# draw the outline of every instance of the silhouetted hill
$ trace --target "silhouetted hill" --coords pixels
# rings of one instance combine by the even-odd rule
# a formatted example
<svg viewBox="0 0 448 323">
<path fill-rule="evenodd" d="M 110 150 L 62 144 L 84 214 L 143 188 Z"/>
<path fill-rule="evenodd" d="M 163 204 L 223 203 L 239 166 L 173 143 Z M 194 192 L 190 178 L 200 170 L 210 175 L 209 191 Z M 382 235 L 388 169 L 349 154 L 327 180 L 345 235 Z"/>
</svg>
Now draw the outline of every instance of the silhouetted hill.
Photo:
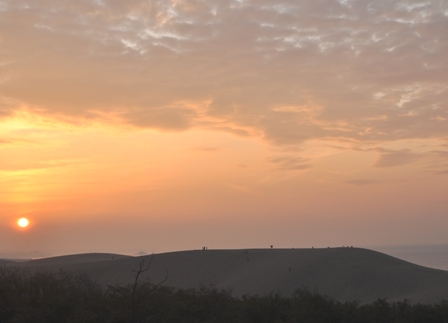
<svg viewBox="0 0 448 323">
<path fill-rule="evenodd" d="M 231 290 L 234 296 L 274 293 L 278 292 L 285 296 L 290 295 L 296 288 L 304 288 L 324 294 L 340 301 L 353 301 L 370 302 L 382 297 L 390 301 L 409 299 L 411 302 L 432 303 L 448 298 L 448 272 L 419 266 L 375 251 L 357 248 L 332 248 L 330 249 L 271 249 L 183 251 L 150 255 L 139 257 L 132 257 L 108 254 L 93 254 L 75 255 L 35 260 L 20 264 L 24 266 L 49 270 L 67 269 L 85 272 L 102 285 L 128 284 L 134 281 L 136 271 L 143 260 L 147 266 L 150 262 L 149 270 L 141 275 L 140 279 L 157 283 L 163 280 L 168 272 L 168 278 L 164 284 L 180 288 L 197 288 L 201 286 L 213 286 L 219 289 Z"/>
</svg>

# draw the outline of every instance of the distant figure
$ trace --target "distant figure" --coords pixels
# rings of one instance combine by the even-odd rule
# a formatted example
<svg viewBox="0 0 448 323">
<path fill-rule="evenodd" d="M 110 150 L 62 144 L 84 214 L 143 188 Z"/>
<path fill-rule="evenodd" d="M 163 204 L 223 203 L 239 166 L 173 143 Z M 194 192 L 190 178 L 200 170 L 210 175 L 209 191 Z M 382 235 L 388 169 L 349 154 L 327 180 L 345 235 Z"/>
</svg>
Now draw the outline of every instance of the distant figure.
<svg viewBox="0 0 448 323">
<path fill-rule="evenodd" d="M 272 250 L 273 246 L 273 245 L 271 245 L 270 247 Z"/>
</svg>

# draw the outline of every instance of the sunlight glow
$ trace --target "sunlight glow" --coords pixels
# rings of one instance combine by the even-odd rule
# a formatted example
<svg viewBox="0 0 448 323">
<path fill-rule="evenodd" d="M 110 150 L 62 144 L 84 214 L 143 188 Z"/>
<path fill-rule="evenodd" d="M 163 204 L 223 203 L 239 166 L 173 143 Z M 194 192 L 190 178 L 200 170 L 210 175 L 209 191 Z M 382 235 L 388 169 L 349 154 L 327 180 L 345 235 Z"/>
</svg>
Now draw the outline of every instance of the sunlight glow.
<svg viewBox="0 0 448 323">
<path fill-rule="evenodd" d="M 25 218 L 20 218 L 17 222 L 18 225 L 23 228 L 27 227 L 29 224 L 29 220 Z"/>
</svg>

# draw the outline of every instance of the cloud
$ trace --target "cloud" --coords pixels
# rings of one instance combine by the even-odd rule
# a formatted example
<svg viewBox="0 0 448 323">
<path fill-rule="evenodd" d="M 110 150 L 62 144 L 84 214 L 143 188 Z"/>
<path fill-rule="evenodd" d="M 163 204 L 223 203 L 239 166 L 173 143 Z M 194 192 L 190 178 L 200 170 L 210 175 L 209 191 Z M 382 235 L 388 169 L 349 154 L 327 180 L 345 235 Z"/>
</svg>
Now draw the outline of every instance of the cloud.
<svg viewBox="0 0 448 323">
<path fill-rule="evenodd" d="M 86 159 L 79 158 L 77 159 L 54 159 L 32 160 L 8 160 L 0 162 L 0 171 L 13 172 L 27 171 L 40 170 L 45 170 L 59 168 L 69 167 L 87 163 Z"/>
<path fill-rule="evenodd" d="M 276 157 L 271 157 L 267 159 L 267 161 L 275 165 L 278 170 L 289 170 L 287 171 L 302 170 L 307 169 L 312 167 L 312 165 L 308 163 L 308 159 L 292 156 L 278 156 Z"/>
<path fill-rule="evenodd" d="M 16 102 L 14 102 L 8 98 L 4 97 L 1 97 L 1 92 L 0 95 L 0 119 L 8 117 L 12 115 L 15 109 L 19 108 L 18 107 Z M 0 83 L 0 89 L 1 87 L 1 81 Z M 0 70 L 1 72 L 1 68 L 0 66 Z M 1 75 L 0 77 L 1 79 Z"/>
<path fill-rule="evenodd" d="M 375 184 L 379 183 L 377 182 L 379 181 L 370 180 L 360 179 L 356 179 L 354 180 L 350 180 L 346 181 L 346 183 L 351 184 L 357 186 L 365 186 Z"/>
<path fill-rule="evenodd" d="M 197 151 L 208 152 L 209 152 L 213 153 L 218 152 L 222 150 L 222 148 L 218 147 L 201 146 L 199 147 L 194 147 L 193 149 Z"/>
<path fill-rule="evenodd" d="M 442 175 L 447 174 L 448 170 L 448 151 L 438 150 L 431 150 L 424 155 L 426 164 L 425 166 L 427 170 L 427 172 L 429 172 L 436 175 Z"/>
<path fill-rule="evenodd" d="M 129 112 L 124 115 L 124 119 L 128 122 L 139 127 L 154 128 L 170 131 L 182 131 L 188 129 L 191 125 L 192 118 L 194 117 L 194 112 L 190 110 L 179 108 L 173 108 L 150 109 L 143 109 L 143 108 Z"/>
<path fill-rule="evenodd" d="M 261 138 L 275 145 L 295 145 L 311 139 L 348 140 L 359 142 L 382 142 L 420 138 L 448 138 L 448 82 L 446 78 L 448 41 L 446 34 L 448 5 L 443 1 L 422 3 L 411 0 L 397 2 L 361 1 L 266 1 L 201 1 L 197 0 L 161 1 L 69 1 L 62 3 L 51 1 L 3 0 L 0 9 L 2 51 L 0 55 L 0 100 L 13 100 L 17 105 L 3 107 L 0 102 L 0 115 L 7 115 L 25 107 L 44 113 L 81 118 L 100 118 L 109 113 L 119 113 L 124 123 L 167 131 L 184 131 L 196 126 Z M 411 156 L 402 152 L 397 154 L 384 154 L 377 165 L 393 165 Z M 213 102 L 199 113 L 195 110 L 178 107 L 177 102 Z"/>
<path fill-rule="evenodd" d="M 376 167 L 383 168 L 399 166 L 409 164 L 415 161 L 420 158 L 420 156 L 412 152 L 408 149 L 398 150 L 397 151 L 381 149 L 381 153 L 379 158 L 374 165 Z"/>
<path fill-rule="evenodd" d="M 28 145 L 30 144 L 35 145 L 40 143 L 34 140 L 30 140 L 21 138 L 19 138 L 3 137 L 2 139 L 0 136 L 0 145 L 8 145 L 13 144 L 17 145 L 17 144 L 21 145 L 24 144 Z"/>
</svg>

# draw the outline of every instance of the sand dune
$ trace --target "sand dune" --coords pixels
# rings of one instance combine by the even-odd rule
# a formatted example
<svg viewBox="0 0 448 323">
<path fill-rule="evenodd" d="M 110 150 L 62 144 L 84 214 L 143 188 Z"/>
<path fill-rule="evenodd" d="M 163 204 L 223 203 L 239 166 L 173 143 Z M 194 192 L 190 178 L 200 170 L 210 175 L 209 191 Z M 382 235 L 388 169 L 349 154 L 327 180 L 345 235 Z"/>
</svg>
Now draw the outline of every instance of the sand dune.
<svg viewBox="0 0 448 323">
<path fill-rule="evenodd" d="M 230 290 L 234 296 L 241 296 L 245 294 L 265 294 L 278 292 L 285 296 L 290 295 L 296 288 L 304 288 L 328 295 L 339 301 L 353 301 L 370 302 L 380 298 L 385 298 L 390 301 L 402 300 L 406 298 L 413 302 L 430 303 L 448 299 L 448 272 L 419 266 L 375 251 L 357 248 L 333 248 L 329 249 L 260 249 L 238 250 L 204 250 L 175 252 L 136 257 L 107 254 L 92 254 L 76 255 L 35 260 L 19 264 L 24 266 L 49 270 L 68 269 L 87 273 L 102 285 L 128 284 L 132 282 L 140 262 L 151 263 L 148 271 L 141 275 L 141 281 L 161 282 L 168 272 L 168 278 L 164 284 L 180 288 L 196 288 L 202 286 L 213 286 L 217 288 Z"/>
</svg>

